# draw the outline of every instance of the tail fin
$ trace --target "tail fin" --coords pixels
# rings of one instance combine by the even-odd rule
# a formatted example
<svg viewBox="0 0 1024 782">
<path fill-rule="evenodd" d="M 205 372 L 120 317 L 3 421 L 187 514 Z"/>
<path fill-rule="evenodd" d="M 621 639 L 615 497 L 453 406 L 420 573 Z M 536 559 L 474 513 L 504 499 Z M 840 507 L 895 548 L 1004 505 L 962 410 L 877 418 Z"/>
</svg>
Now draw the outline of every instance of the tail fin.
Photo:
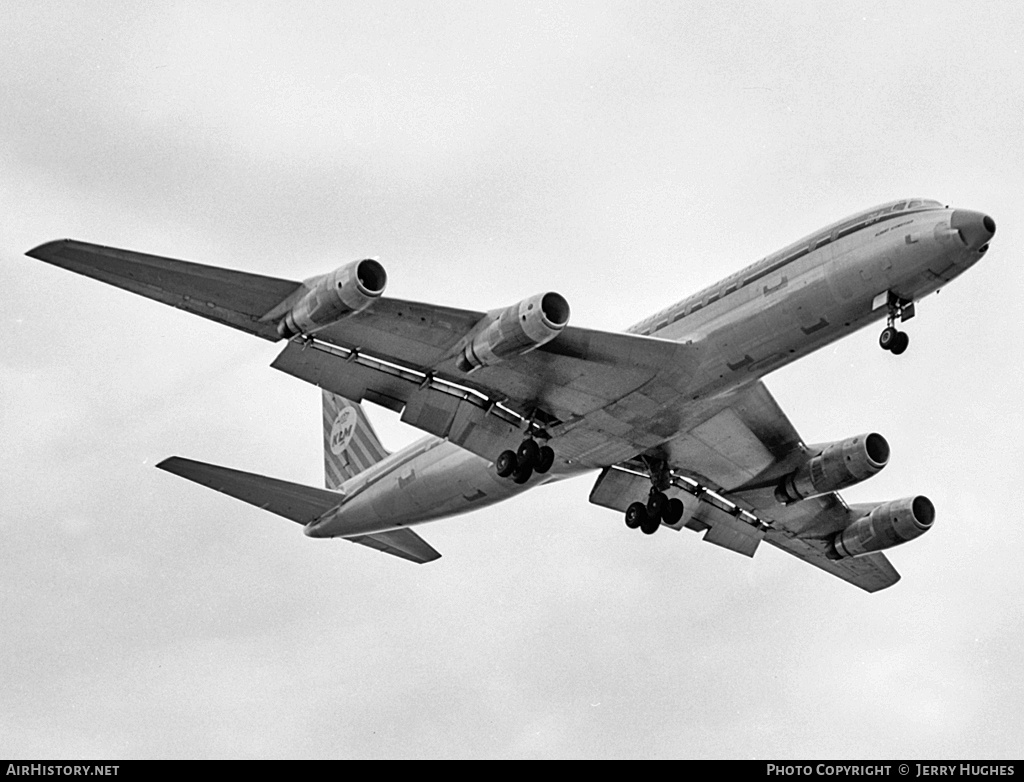
<svg viewBox="0 0 1024 782">
<path fill-rule="evenodd" d="M 382 445 L 360 405 L 347 399 L 323 390 L 323 419 L 325 484 L 328 489 L 337 489 L 347 480 L 385 458 L 389 453 Z"/>
</svg>

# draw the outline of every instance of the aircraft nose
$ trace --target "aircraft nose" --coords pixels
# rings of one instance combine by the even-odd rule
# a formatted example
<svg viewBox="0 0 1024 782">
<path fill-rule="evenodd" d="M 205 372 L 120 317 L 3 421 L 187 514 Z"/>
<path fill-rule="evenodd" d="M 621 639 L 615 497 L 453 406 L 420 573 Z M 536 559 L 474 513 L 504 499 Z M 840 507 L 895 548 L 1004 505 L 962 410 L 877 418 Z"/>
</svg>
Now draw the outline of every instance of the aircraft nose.
<svg viewBox="0 0 1024 782">
<path fill-rule="evenodd" d="M 994 220 L 989 216 L 980 212 L 958 209 L 953 212 L 950 225 L 952 229 L 958 231 L 962 239 L 969 248 L 976 251 L 983 250 L 994 235 L 996 228 Z"/>
</svg>

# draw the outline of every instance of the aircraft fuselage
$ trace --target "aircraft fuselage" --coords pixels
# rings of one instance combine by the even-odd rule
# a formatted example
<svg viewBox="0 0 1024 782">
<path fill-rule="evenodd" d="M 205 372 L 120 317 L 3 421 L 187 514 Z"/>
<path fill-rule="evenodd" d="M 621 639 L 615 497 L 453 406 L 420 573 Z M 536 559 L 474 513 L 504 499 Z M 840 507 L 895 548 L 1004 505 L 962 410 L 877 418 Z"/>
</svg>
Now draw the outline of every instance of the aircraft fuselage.
<svg viewBox="0 0 1024 782">
<path fill-rule="evenodd" d="M 902 300 L 917 302 L 966 270 L 982 256 L 964 245 L 950 225 L 954 210 L 930 201 L 914 210 L 892 211 L 891 204 L 828 226 L 633 326 L 631 332 L 675 340 L 692 340 L 707 347 L 702 377 L 708 385 L 698 390 L 703 396 L 761 377 L 863 327 L 887 317 L 888 309 L 884 302 L 877 306 L 876 298 L 890 290 Z"/>
<path fill-rule="evenodd" d="M 984 214 L 947 208 L 934 201 L 901 201 L 861 213 L 824 228 L 636 324 L 629 332 L 693 345 L 698 367 L 662 406 L 679 417 L 681 436 L 700 421 L 686 421 L 687 401 L 726 394 L 857 330 L 890 316 L 889 301 L 910 305 L 957 277 L 983 256 L 990 231 L 981 229 Z M 536 476 L 523 486 L 497 477 L 492 462 L 437 437 L 428 437 L 394 454 L 342 486 L 345 498 L 341 506 L 305 529 L 313 537 L 349 536 L 377 532 L 469 511 L 499 501 L 540 484 L 609 464 L 608 450 L 593 454 L 574 440 L 571 425 L 552 442 L 557 453 L 573 457 L 560 460 L 548 475 Z"/>
</svg>

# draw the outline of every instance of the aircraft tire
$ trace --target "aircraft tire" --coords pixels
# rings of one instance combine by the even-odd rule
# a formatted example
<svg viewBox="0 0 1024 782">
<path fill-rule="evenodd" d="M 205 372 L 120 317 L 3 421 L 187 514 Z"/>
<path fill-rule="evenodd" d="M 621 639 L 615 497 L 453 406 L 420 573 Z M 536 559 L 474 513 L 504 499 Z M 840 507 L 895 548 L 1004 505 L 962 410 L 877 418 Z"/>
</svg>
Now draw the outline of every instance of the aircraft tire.
<svg viewBox="0 0 1024 782">
<path fill-rule="evenodd" d="M 518 466 L 518 461 L 515 452 L 508 450 L 504 450 L 499 456 L 495 463 L 496 471 L 498 476 L 504 478 L 510 477 L 516 470 Z"/>
<path fill-rule="evenodd" d="M 634 502 L 626 509 L 625 520 L 626 526 L 631 529 L 637 529 L 647 518 L 647 513 L 646 506 L 640 502 Z"/>
<path fill-rule="evenodd" d="M 659 529 L 661 522 L 659 517 L 652 517 L 649 513 L 640 526 L 641 531 L 646 535 L 652 535 Z"/>
<path fill-rule="evenodd" d="M 553 465 L 555 457 L 553 449 L 548 446 L 542 446 L 539 450 L 539 456 L 533 470 L 539 474 L 546 474 Z"/>
<path fill-rule="evenodd" d="M 900 355 L 905 352 L 909 344 L 909 335 L 904 332 L 897 332 L 897 333 L 890 351 L 895 355 Z"/>
<path fill-rule="evenodd" d="M 527 439 L 522 442 L 518 449 L 517 454 L 518 464 L 522 467 L 528 466 L 532 469 L 538 462 L 540 448 L 535 441 L 531 439 Z"/>
<path fill-rule="evenodd" d="M 520 465 L 513 474 L 512 478 L 515 483 L 520 485 L 524 484 L 529 480 L 533 473 L 533 468 L 529 465 Z"/>
<path fill-rule="evenodd" d="M 650 494 L 647 504 L 647 511 L 648 515 L 655 520 L 660 522 L 662 515 L 667 507 L 668 499 L 666 495 L 660 491 L 655 491 Z"/>
<path fill-rule="evenodd" d="M 681 520 L 684 512 L 684 503 L 679 499 L 674 497 L 669 500 L 663 512 L 662 517 L 663 521 L 668 525 L 673 526 Z"/>
<path fill-rule="evenodd" d="M 892 350 L 899 333 L 895 328 L 890 326 L 883 330 L 879 338 L 879 345 L 885 350 L 890 351 Z"/>
</svg>

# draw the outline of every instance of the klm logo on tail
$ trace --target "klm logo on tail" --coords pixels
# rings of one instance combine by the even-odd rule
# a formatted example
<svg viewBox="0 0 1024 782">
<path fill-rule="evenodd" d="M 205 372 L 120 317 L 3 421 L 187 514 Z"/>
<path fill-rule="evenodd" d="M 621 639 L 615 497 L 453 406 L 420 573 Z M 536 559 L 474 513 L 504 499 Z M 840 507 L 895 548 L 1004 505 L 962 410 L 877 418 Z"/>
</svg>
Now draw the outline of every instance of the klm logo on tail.
<svg viewBox="0 0 1024 782">
<path fill-rule="evenodd" d="M 340 396 L 323 391 L 323 419 L 325 484 L 328 488 L 337 489 L 347 480 L 387 457 L 388 452 L 380 442 L 360 405 Z"/>
<path fill-rule="evenodd" d="M 340 455 L 348 446 L 356 430 L 358 419 L 354 408 L 346 406 L 335 419 L 330 432 L 329 447 L 331 452 L 336 455 Z"/>
</svg>

